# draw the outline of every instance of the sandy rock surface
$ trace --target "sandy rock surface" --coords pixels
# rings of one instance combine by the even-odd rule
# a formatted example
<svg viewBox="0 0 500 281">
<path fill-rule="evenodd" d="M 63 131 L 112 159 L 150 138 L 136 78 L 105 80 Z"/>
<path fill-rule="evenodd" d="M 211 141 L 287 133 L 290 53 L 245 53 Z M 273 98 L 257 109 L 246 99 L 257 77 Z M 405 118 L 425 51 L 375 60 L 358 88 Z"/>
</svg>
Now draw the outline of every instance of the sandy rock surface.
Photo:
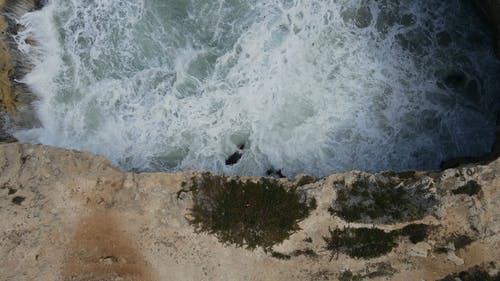
<svg viewBox="0 0 500 281">
<path fill-rule="evenodd" d="M 433 213 L 417 221 L 434 227 L 434 231 L 424 241 L 414 244 L 404 238 L 399 238 L 397 246 L 389 254 L 373 259 L 355 259 L 343 254 L 335 255 L 325 249 L 325 239 L 329 228 L 341 228 L 348 225 L 346 221 L 329 213 L 328 209 L 337 196 L 336 183 L 374 175 L 356 172 L 332 175 L 300 188 L 317 199 L 318 206 L 300 225 L 301 229 L 272 250 L 292 256 L 287 260 L 278 259 L 259 249 L 252 251 L 221 244 L 216 237 L 206 234 L 197 234 L 186 219 L 194 201 L 188 193 L 178 196 L 182 183 L 200 174 L 196 172 L 169 174 L 146 174 L 124 173 L 112 167 L 106 159 L 92 154 L 44 146 L 13 143 L 0 145 L 0 280 L 252 280 L 339 280 L 348 272 L 370 280 L 437 280 L 451 273 L 462 271 L 478 264 L 496 273 L 500 259 L 500 160 L 481 166 L 467 166 L 438 173 L 420 173 L 418 177 L 429 184 L 429 192 L 436 194 L 440 202 Z M 451 192 L 473 179 L 481 186 L 481 192 L 472 196 Z M 351 227 L 375 227 L 389 231 L 402 228 L 410 221 L 391 224 L 348 223 Z M 458 247 L 447 246 L 455 237 L 469 237 L 468 242 Z M 317 256 L 291 255 L 295 251 L 308 248 L 314 251 Z"/>
</svg>

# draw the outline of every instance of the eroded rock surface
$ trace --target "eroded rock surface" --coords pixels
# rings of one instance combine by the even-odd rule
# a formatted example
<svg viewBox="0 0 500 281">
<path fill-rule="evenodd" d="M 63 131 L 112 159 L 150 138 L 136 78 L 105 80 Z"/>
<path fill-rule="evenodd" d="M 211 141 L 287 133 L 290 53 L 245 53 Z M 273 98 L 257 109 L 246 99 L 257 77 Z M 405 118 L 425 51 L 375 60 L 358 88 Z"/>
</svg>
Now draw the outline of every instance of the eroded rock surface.
<svg viewBox="0 0 500 281">
<path fill-rule="evenodd" d="M 0 280 L 267 280 L 437 280 L 478 269 L 484 269 L 481 274 L 498 275 L 500 255 L 500 159 L 484 166 L 470 165 L 440 172 L 384 173 L 374 175 L 356 171 L 332 175 L 315 181 L 304 181 L 298 178 L 294 181 L 280 180 L 285 186 L 292 186 L 298 192 L 316 200 L 315 207 L 306 218 L 298 222 L 300 229 L 291 234 L 283 243 L 272 246 L 272 252 L 258 248 L 251 250 L 221 243 L 217 237 L 206 233 L 196 233 L 188 218 L 195 202 L 190 188 L 194 179 L 203 176 L 201 172 L 139 174 L 122 172 L 112 167 L 105 158 L 86 153 L 36 145 L 12 143 L 0 145 Z M 416 216 L 403 215 L 394 220 L 394 210 L 389 207 L 392 217 L 339 216 L 339 195 L 349 196 L 348 191 L 359 181 L 390 184 L 386 188 L 418 189 L 417 195 L 426 190 L 421 200 L 435 200 L 434 204 L 416 204 L 426 209 L 415 212 Z M 340 233 L 349 229 L 367 229 L 353 232 L 364 234 L 363 240 L 349 240 L 333 251 L 327 249 L 327 237 L 336 230 Z M 379 254 L 369 243 L 372 228 L 383 230 L 388 236 L 390 247 Z M 356 252 L 351 247 L 368 250 L 377 257 L 350 257 L 349 253 Z M 365 214 L 382 214 L 383 209 L 377 208 L 375 213 L 366 211 L 370 204 L 366 203 Z M 356 195 L 359 204 L 363 204 L 362 195 Z M 256 177 L 236 179 L 257 181 Z M 369 189 L 375 188 L 376 184 L 370 184 Z M 405 211 L 413 209 L 407 205 Z M 378 235 L 383 232 L 372 231 Z"/>
</svg>

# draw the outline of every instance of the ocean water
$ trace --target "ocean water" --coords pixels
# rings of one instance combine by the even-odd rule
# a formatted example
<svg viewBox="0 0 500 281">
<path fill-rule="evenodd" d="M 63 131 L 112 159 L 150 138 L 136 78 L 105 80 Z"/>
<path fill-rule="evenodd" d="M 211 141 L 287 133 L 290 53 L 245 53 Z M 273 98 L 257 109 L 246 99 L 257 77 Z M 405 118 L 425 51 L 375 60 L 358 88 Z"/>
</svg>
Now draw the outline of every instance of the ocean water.
<svg viewBox="0 0 500 281">
<path fill-rule="evenodd" d="M 39 98 L 35 105 L 41 127 L 14 132 L 19 140 L 94 152 L 105 156 L 122 169 L 137 171 L 172 171 L 199 169 L 220 173 L 244 175 L 263 175 L 271 169 L 291 177 L 300 172 L 322 176 L 333 172 L 356 169 L 369 171 L 437 168 L 442 160 L 460 156 L 478 155 L 489 151 L 494 139 L 494 130 L 500 95 L 500 63 L 494 58 L 491 36 L 467 0 L 366 0 L 360 1 L 332 0 L 50 0 L 42 10 L 27 14 L 19 22 L 28 28 L 16 36 L 20 49 L 32 61 L 33 69 L 22 79 Z M 237 151 L 243 155 L 235 165 L 226 165 L 226 159 Z M 26 45 L 25 38 L 34 38 L 39 44 Z"/>
</svg>

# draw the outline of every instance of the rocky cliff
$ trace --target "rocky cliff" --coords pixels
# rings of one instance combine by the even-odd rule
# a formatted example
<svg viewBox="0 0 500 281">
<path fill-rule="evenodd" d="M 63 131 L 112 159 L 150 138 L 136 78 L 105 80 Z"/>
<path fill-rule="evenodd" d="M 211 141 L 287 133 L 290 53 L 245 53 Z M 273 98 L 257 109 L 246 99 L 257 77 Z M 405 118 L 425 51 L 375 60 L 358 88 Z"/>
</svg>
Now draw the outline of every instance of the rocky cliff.
<svg viewBox="0 0 500 281">
<path fill-rule="evenodd" d="M 303 176 L 290 180 L 266 180 L 251 178 L 227 178 L 200 172 L 141 174 L 121 172 L 110 165 L 105 158 L 86 153 L 36 145 L 12 143 L 0 145 L 0 280 L 279 280 L 455 280 L 456 276 L 481 278 L 464 280 L 498 280 L 500 253 L 500 159 L 485 165 L 470 165 L 438 172 L 417 172 L 368 174 L 356 171 L 332 175 L 321 179 Z M 294 204 L 306 203 L 307 209 L 296 217 L 293 210 L 286 210 L 286 203 L 273 196 L 255 211 L 250 191 L 259 189 L 259 184 L 265 190 L 283 190 L 288 194 L 297 194 Z M 283 237 L 274 235 L 273 224 L 286 226 L 288 216 L 296 226 Z M 230 214 L 235 215 L 222 227 L 217 227 L 220 218 Z M 232 192 L 232 200 L 225 202 L 219 189 Z M 235 240 L 230 235 L 241 229 L 244 240 Z M 242 206 L 230 203 L 239 201 L 241 196 L 247 203 Z M 257 237 L 252 248 L 248 237 Z M 261 216 L 251 217 L 257 210 Z"/>
<path fill-rule="evenodd" d="M 111 166 L 106 159 L 92 154 L 36 145 L 12 143 L 0 145 L 0 280 L 246 280 L 498 280 L 500 255 L 500 159 L 482 164 L 468 164 L 438 172 L 414 172 L 369 174 L 357 171 L 332 175 L 321 179 L 301 175 L 292 181 L 242 177 L 230 178 L 198 172 L 142 174 L 122 172 Z M 22 86 L 13 82 L 22 63 L 12 58 L 7 34 L 16 32 L 15 20 L 0 20 L 0 31 L 5 40 L 0 40 L 0 112 L 0 128 L 6 119 L 18 118 L 31 99 Z M 8 15 L 15 18 L 28 10 L 39 8 L 44 1 L 30 0 L 0 1 L 0 10 L 8 1 Z M 479 1 L 493 24 L 500 22 L 491 15 L 499 1 Z M 472 160 L 448 162 L 450 168 Z"/>
</svg>

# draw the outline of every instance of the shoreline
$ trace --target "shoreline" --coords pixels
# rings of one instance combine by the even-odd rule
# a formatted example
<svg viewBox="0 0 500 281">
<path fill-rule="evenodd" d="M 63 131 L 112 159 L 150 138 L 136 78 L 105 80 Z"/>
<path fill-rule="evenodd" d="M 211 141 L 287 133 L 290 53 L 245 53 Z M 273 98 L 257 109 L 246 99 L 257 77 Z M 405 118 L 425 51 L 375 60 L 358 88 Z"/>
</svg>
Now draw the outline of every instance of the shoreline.
<svg viewBox="0 0 500 281">
<path fill-rule="evenodd" d="M 27 12 L 42 8 L 44 1 L 38 0 L 22 0 L 18 1 L 0 0 L 0 142 L 12 142 L 17 140 L 8 132 L 14 128 L 31 128 L 37 125 L 38 121 L 33 107 L 33 103 L 36 99 L 35 94 L 34 96 L 26 85 L 15 81 L 21 78 L 29 71 L 31 67 L 28 61 L 20 54 L 12 37 L 20 27 L 15 21 Z"/>
<path fill-rule="evenodd" d="M 497 280 L 500 275 L 500 222 L 499 217 L 500 159 L 484 166 L 471 165 L 439 172 L 393 173 L 372 174 L 356 171 L 334 174 L 319 180 L 304 177 L 293 180 L 271 180 L 288 187 L 305 200 L 315 201 L 306 217 L 298 221 L 298 228 L 281 242 L 274 244 L 266 251 L 261 248 L 250 250 L 243 245 L 225 242 L 223 233 L 197 230 L 190 218 L 201 200 L 214 200 L 211 193 L 198 197 L 199 191 L 211 186 L 202 181 L 207 178 L 230 184 L 219 186 L 224 190 L 250 182 L 257 186 L 263 183 L 262 178 L 216 176 L 197 171 L 174 173 L 124 173 L 109 164 L 105 158 L 88 153 L 45 146 L 13 143 L 0 145 L 0 224 L 5 238 L 0 245 L 0 267 L 5 269 L 0 275 L 0 280 L 122 280 L 126 281 L 149 280 L 366 280 L 452 280 L 457 276 L 471 275 L 477 280 Z M 368 202 L 382 191 L 384 200 L 393 200 L 408 191 L 413 201 L 392 201 L 398 208 Z M 355 235 L 339 248 L 325 237 L 335 235 Z M 252 205 L 228 204 L 236 211 L 243 208 L 243 216 L 253 215 Z M 268 202 L 268 214 L 264 219 L 273 219 L 274 204 Z M 377 246 L 381 238 L 389 244 Z M 359 210 L 352 214 L 351 208 Z"/>
<path fill-rule="evenodd" d="M 479 280 L 497 280 L 500 275 L 500 201 L 500 115 L 496 129 L 496 142 L 489 155 L 481 157 L 467 157 L 449 160 L 440 171 L 385 172 L 369 173 L 358 171 L 335 173 L 321 178 L 299 175 L 292 179 L 275 179 L 241 176 L 229 177 L 197 171 L 187 171 L 175 173 L 136 173 L 123 171 L 111 165 L 105 157 L 92 153 L 42 145 L 18 143 L 15 139 L 3 136 L 4 119 L 18 125 L 28 118 L 34 98 L 23 85 L 12 80 L 24 65 L 21 57 L 17 59 L 7 36 L 12 27 L 0 15 L 0 216 L 1 240 L 0 247 L 0 280 L 81 280 L 121 280 L 125 281 L 182 280 L 316 280 L 451 280 L 470 275 Z M 226 181 L 261 183 L 267 180 L 288 186 L 305 201 L 314 199 L 314 205 L 306 217 L 297 221 L 299 227 L 281 242 L 272 245 L 270 253 L 258 248 L 251 251 L 241 246 L 223 242 L 220 235 L 197 231 L 189 219 L 199 199 L 197 193 L 205 187 L 197 181 L 208 178 Z M 333 236 L 333 230 L 347 234 L 368 233 L 369 246 L 363 245 L 362 237 L 334 253 L 329 248 L 328 234 Z M 388 252 L 374 258 L 361 258 L 349 255 L 350 247 L 370 251 L 370 246 L 381 239 L 390 239 Z M 14 14 L 27 7 L 32 10 L 45 1 L 21 0 L 11 8 Z M 391 195 L 391 191 L 408 192 L 410 201 Z M 380 204 L 377 189 L 389 193 Z M 405 229 L 414 229 L 409 237 L 404 236 Z M 276 205 L 269 203 L 270 218 Z M 0 10 L 4 11 L 5 0 L 0 0 Z M 247 232 L 260 232 L 252 229 L 243 229 Z M 401 212 L 403 219 L 395 217 Z M 368 202 L 368 207 L 358 202 Z M 250 202 L 244 208 L 252 208 Z"/>
<path fill-rule="evenodd" d="M 30 70 L 31 66 L 16 48 L 16 45 L 12 37 L 21 27 L 16 24 L 16 19 L 28 12 L 40 9 L 45 5 L 46 0 L 18 0 L 14 1 L 6 0 L 0 0 L 0 120 L 0 142 L 14 142 L 18 141 L 8 132 L 13 129 L 32 128 L 39 124 L 33 107 L 33 103 L 38 98 L 32 94 L 26 85 L 15 81 L 17 79 L 22 77 Z M 439 168 L 441 171 L 450 168 L 455 168 L 461 165 L 472 164 L 487 164 L 500 157 L 500 112 L 497 113 L 496 138 L 490 152 L 482 155 L 466 156 L 443 160 Z M 500 38 L 500 10 L 500 0 L 485 0 L 487 1 L 476 0 L 477 7 L 484 15 L 484 19 L 489 22 L 489 25 L 494 32 L 499 42 Z M 500 49 L 497 47 L 497 54 L 500 54 Z"/>
</svg>

